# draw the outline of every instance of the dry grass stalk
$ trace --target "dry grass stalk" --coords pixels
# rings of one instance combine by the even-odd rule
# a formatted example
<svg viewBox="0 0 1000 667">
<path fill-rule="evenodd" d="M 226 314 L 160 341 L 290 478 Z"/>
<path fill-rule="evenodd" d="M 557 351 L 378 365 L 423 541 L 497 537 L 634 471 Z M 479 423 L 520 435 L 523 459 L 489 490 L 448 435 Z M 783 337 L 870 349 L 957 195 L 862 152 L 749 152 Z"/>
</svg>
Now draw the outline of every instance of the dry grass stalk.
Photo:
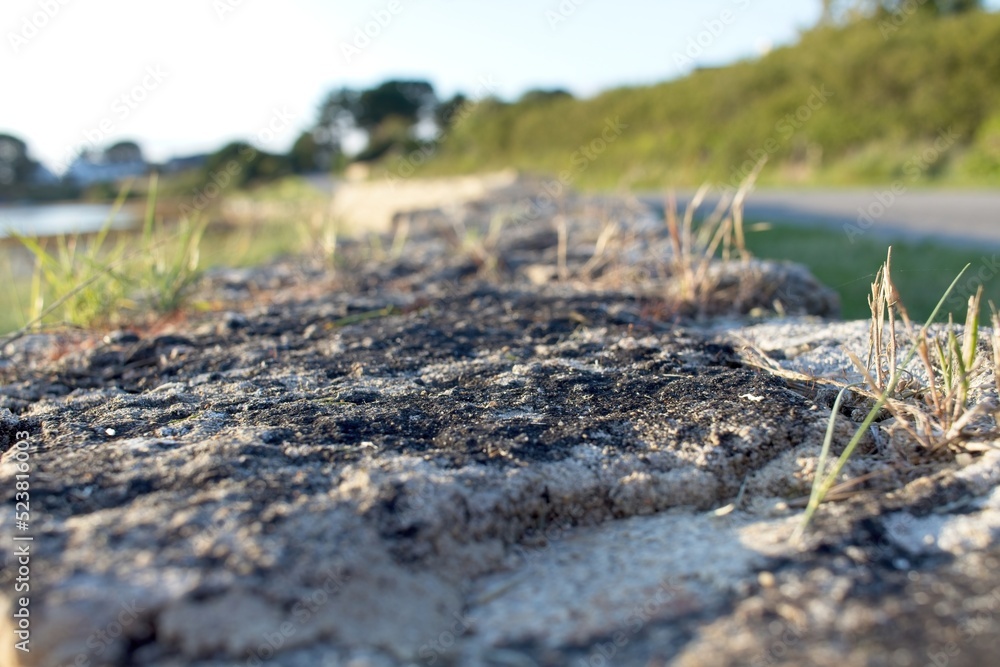
<svg viewBox="0 0 1000 667">
<path fill-rule="evenodd" d="M 618 224 L 613 221 L 610 217 L 605 216 L 601 232 L 595 242 L 594 250 L 591 257 L 580 270 L 580 274 L 587 280 L 591 279 L 592 275 L 602 264 L 606 263 L 605 255 L 608 251 L 610 244 L 618 234 L 619 230 Z"/>
<path fill-rule="evenodd" d="M 951 415 L 958 415 L 946 430 L 940 427 L 945 411 L 924 408 L 945 403 L 951 394 L 934 381 L 924 388 L 918 388 L 913 380 L 900 384 L 907 367 L 921 348 L 931 378 L 936 378 L 941 370 L 952 382 L 951 387 L 968 383 L 968 369 L 974 364 L 978 331 L 978 295 L 970 301 L 970 312 L 966 321 L 969 328 L 960 347 L 953 328 L 949 328 L 949 348 L 960 357 L 967 352 L 966 358 L 946 368 L 942 365 L 953 358 L 943 356 L 943 348 L 936 361 L 928 353 L 929 330 L 945 301 L 967 269 L 968 265 L 956 276 L 916 336 L 910 335 L 910 345 L 900 365 L 890 364 L 889 359 L 895 360 L 896 345 L 894 320 L 891 312 L 894 308 L 909 330 L 909 319 L 891 280 L 891 247 L 886 263 L 878 273 L 872 291 L 870 305 L 874 321 L 871 326 L 870 349 L 880 351 L 870 355 L 870 362 L 866 367 L 852 354 L 851 358 L 865 377 L 865 382 L 845 386 L 839 392 L 830 415 L 810 498 L 801 524 L 793 536 L 793 541 L 800 538 L 818 509 L 835 485 L 840 474 L 868 430 L 874 426 L 876 432 L 882 425 L 875 422 L 884 408 L 889 409 L 898 425 L 914 438 L 925 451 L 916 453 L 925 459 L 944 445 L 951 445 L 960 439 L 964 440 L 961 453 L 978 451 L 993 444 L 982 441 L 973 446 L 967 440 L 974 436 L 992 439 L 996 433 L 996 421 L 974 434 L 968 429 L 988 409 L 997 410 L 991 401 L 985 401 L 980 406 L 954 405 Z M 851 389 L 875 400 L 829 473 L 824 465 L 833 439 L 834 425 L 842 399 Z M 874 378 L 870 369 L 872 364 L 886 367 L 889 379 L 880 390 L 877 369 Z M 891 323 L 888 340 L 884 345 L 881 336 L 884 330 L 882 317 Z M 904 464 L 913 465 L 916 458 L 901 450 Z M 926 401 L 927 392 L 944 392 Z"/>
<path fill-rule="evenodd" d="M 556 218 L 557 238 L 557 271 L 560 281 L 566 281 L 569 277 L 569 271 L 567 266 L 568 244 L 568 233 L 567 222 L 565 216 L 561 215 Z"/>
<path fill-rule="evenodd" d="M 884 406 L 894 418 L 889 428 L 890 442 L 900 441 L 891 437 L 894 430 L 902 430 L 909 438 L 911 446 L 896 451 L 906 460 L 917 461 L 936 456 L 949 448 L 954 452 L 982 451 L 983 441 L 996 435 L 996 421 L 987 418 L 996 408 L 989 399 L 972 405 L 971 383 L 985 371 L 977 354 L 982 288 L 969 298 L 965 323 L 961 332 L 957 332 L 951 315 L 944 336 L 935 335 L 927 325 L 915 333 L 910 320 L 891 278 L 891 247 L 886 262 L 876 275 L 869 303 L 872 316 L 869 332 L 868 363 L 862 364 L 855 355 L 848 353 L 864 378 L 865 394 L 873 400 L 886 393 Z M 903 325 L 908 343 L 913 349 L 907 358 L 918 356 L 923 366 L 924 381 L 898 363 L 899 346 L 896 333 L 896 317 Z"/>
<path fill-rule="evenodd" d="M 506 221 L 505 217 L 501 215 L 495 215 L 491 218 L 485 234 L 475 227 L 467 225 L 466 220 L 459 216 L 450 216 L 453 234 L 449 241 L 456 252 L 466 257 L 475 265 L 477 274 L 485 279 L 493 280 L 498 278 L 501 261 L 499 250 L 500 237 Z"/>
<path fill-rule="evenodd" d="M 676 198 L 673 193 L 668 194 L 665 204 L 665 222 L 673 251 L 666 272 L 678 281 L 677 294 L 672 296 L 683 306 L 694 307 L 700 314 L 705 311 L 709 301 L 718 289 L 717 280 L 711 269 L 717 255 L 727 261 L 735 257 L 742 259 L 750 257 L 745 242 L 743 205 L 766 161 L 762 158 L 734 193 L 724 193 L 714 211 L 699 225 L 695 225 L 694 218 L 712 188 L 707 184 L 701 186 L 685 209 L 683 217 L 679 216 Z"/>
</svg>

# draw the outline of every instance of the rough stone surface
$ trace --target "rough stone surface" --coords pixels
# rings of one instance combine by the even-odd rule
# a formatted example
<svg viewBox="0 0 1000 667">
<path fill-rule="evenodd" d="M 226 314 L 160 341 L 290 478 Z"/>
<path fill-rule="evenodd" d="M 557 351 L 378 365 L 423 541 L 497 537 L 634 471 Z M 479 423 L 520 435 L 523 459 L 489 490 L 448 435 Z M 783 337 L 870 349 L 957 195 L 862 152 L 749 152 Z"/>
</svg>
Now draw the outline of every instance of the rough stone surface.
<svg viewBox="0 0 1000 667">
<path fill-rule="evenodd" d="M 1000 453 L 902 470 L 868 440 L 845 474 L 863 479 L 849 499 L 826 505 L 803 544 L 791 543 L 829 416 L 824 395 L 754 367 L 752 350 L 791 370 L 828 378 L 852 372 L 841 343 L 864 345 L 864 324 L 824 321 L 837 310 L 836 297 L 799 267 L 756 261 L 711 264 L 702 298 L 684 302 L 663 224 L 633 202 L 571 198 L 557 203 L 520 195 L 445 212 L 428 210 L 397 218 L 393 236 L 404 251 L 353 262 L 351 244 L 334 274 L 307 260 L 207 275 L 202 296 L 229 309 L 156 330 L 35 334 L 7 343 L 0 372 L 0 489 L 13 505 L 18 431 L 30 431 L 31 528 L 18 532 L 10 518 L 0 523 L 0 543 L 31 534 L 31 653 L 12 648 L 18 562 L 6 547 L 0 579 L 0 663 L 12 665 L 352 665 L 980 665 L 995 662 L 1000 588 Z M 837 419 L 836 450 L 856 427 L 845 414 Z M 775 310 L 805 317 L 770 322 Z"/>
</svg>

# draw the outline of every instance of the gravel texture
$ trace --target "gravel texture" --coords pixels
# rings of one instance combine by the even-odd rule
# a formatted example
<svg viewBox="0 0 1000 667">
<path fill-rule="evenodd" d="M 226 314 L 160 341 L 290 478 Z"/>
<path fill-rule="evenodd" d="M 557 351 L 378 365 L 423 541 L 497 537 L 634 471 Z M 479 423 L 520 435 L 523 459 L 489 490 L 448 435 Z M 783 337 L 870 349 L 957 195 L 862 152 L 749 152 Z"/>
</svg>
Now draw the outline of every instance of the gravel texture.
<svg viewBox="0 0 1000 667">
<path fill-rule="evenodd" d="M 226 308 L 153 329 L 34 334 L 6 343 L 0 365 L 0 489 L 13 506 L 21 431 L 30 433 L 30 529 L 19 532 L 10 518 L 0 524 L 0 542 L 30 534 L 30 654 L 13 648 L 19 562 L 8 547 L 0 571 L 0 663 L 8 665 L 353 665 L 981 665 L 995 662 L 1000 598 L 1000 455 L 994 452 L 902 471 L 868 438 L 846 475 L 876 473 L 847 500 L 825 506 L 803 544 L 791 543 L 828 419 L 827 396 L 754 367 L 749 350 L 765 352 L 787 369 L 829 378 L 851 372 L 841 343 L 864 344 L 864 323 L 831 323 L 837 297 L 798 266 L 749 260 L 712 264 L 702 298 L 685 302 L 664 226 L 636 202 L 518 194 L 396 217 L 381 257 L 365 257 L 363 242 L 347 243 L 337 272 L 306 258 L 206 275 L 201 296 Z M 835 449 L 844 445 L 855 428 L 847 414 L 838 417 Z"/>
</svg>

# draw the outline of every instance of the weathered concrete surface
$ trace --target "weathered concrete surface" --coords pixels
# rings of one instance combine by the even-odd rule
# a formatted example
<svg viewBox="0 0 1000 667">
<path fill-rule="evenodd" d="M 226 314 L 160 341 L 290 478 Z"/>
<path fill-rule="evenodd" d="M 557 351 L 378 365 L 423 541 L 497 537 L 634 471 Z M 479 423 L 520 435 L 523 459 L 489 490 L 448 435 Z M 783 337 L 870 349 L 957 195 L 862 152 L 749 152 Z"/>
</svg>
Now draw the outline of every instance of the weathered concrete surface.
<svg viewBox="0 0 1000 667">
<path fill-rule="evenodd" d="M 836 299 L 798 267 L 748 262 L 713 268 L 717 290 L 698 305 L 668 302 L 677 277 L 664 268 L 668 241 L 655 220 L 631 205 L 569 200 L 553 204 L 554 226 L 543 201 L 532 202 L 541 217 L 529 220 L 501 203 L 465 207 L 458 219 L 430 211 L 405 218 L 407 246 L 400 255 L 327 272 L 307 261 L 212 274 L 202 288 L 232 308 L 164 331 L 28 336 L 7 346 L 0 370 L 0 489 L 13 503 L 17 431 L 30 432 L 31 529 L 19 532 L 8 518 L 0 526 L 0 544 L 31 534 L 31 653 L 12 648 L 17 563 L 9 548 L 0 577 L 0 663 L 14 665 L 303 665 L 824 664 L 877 665 L 990 664 L 1000 607 L 998 455 L 901 470 L 868 442 L 847 474 L 877 473 L 850 500 L 827 506 L 803 546 L 790 543 L 826 425 L 825 398 L 747 365 L 747 346 L 770 353 L 789 369 L 832 375 L 850 365 L 835 343 L 864 329 L 806 318 L 779 324 L 745 322 L 779 300 L 785 312 L 831 314 Z M 854 430 L 846 415 L 837 426 L 840 447 Z M 597 251 L 610 219 L 622 230 Z M 510 218 L 497 234 L 497 216 Z"/>
</svg>

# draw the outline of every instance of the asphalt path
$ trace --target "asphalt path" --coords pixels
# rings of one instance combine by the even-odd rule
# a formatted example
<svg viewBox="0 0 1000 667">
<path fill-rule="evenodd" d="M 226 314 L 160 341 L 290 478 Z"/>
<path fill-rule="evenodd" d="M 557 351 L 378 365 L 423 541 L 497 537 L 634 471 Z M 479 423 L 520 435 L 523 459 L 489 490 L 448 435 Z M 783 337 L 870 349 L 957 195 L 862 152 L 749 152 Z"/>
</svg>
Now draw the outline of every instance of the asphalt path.
<svg viewBox="0 0 1000 667">
<path fill-rule="evenodd" d="M 744 207 L 746 219 L 779 223 L 826 225 L 841 229 L 848 237 L 859 238 L 869 235 L 883 239 L 927 240 L 963 246 L 1000 248 L 1000 190 L 907 190 L 897 185 L 895 191 L 891 186 L 843 190 L 756 190 L 749 195 Z M 643 194 L 642 199 L 662 207 L 664 194 Z M 693 195 L 690 191 L 677 194 L 680 211 Z M 710 196 L 700 211 L 711 211 L 717 199 Z"/>
<path fill-rule="evenodd" d="M 842 189 L 757 189 L 749 195 L 744 205 L 745 217 L 749 220 L 791 224 L 825 225 L 839 229 L 850 238 L 872 237 L 887 240 L 902 239 L 920 241 L 942 242 L 948 245 L 1000 249 L 1000 187 L 992 190 L 912 190 L 900 184 L 864 188 Z M 310 179 L 315 186 L 329 192 L 335 190 L 335 182 L 325 175 Z M 640 198 L 656 206 L 663 206 L 664 193 L 642 193 Z M 682 210 L 693 196 L 694 192 L 678 192 L 677 201 Z M 719 198 L 708 196 L 700 211 L 711 212 Z"/>
</svg>

